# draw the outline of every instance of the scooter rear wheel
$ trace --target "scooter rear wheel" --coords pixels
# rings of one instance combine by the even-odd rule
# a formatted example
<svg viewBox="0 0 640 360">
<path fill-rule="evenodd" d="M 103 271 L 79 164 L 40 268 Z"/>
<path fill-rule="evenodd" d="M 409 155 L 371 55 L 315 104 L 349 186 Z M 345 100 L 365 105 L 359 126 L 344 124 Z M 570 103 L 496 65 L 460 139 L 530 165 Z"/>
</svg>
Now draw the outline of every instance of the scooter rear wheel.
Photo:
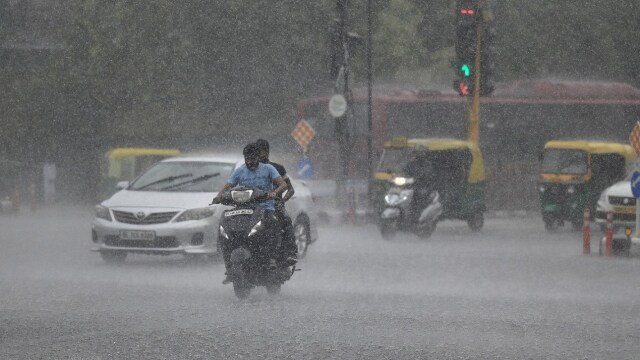
<svg viewBox="0 0 640 360">
<path fill-rule="evenodd" d="M 281 284 L 268 284 L 270 285 L 266 285 L 267 292 L 271 295 L 276 295 L 280 293 L 281 289 Z"/>
<path fill-rule="evenodd" d="M 234 282 L 233 285 L 234 292 L 237 297 L 238 298 L 242 300 L 243 300 L 249 297 L 251 291 L 251 287 L 244 286 L 241 284 Z"/>
</svg>

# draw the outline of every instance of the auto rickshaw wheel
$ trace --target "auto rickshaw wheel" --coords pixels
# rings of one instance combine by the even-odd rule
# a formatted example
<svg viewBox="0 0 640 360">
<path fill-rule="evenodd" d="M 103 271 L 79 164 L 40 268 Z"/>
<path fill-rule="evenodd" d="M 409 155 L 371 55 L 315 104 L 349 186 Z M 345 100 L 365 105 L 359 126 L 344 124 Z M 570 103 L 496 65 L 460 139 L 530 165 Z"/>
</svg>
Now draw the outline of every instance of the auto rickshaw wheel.
<svg viewBox="0 0 640 360">
<path fill-rule="evenodd" d="M 435 223 L 432 225 L 428 225 L 423 227 L 419 229 L 418 236 L 423 239 L 427 239 L 431 237 L 436 228 L 436 224 Z"/>
<path fill-rule="evenodd" d="M 478 212 L 470 216 L 467 222 L 470 229 L 475 232 L 476 231 L 480 231 L 482 228 L 484 224 L 484 216 L 482 212 Z"/>
<path fill-rule="evenodd" d="M 582 229 L 583 223 L 582 221 L 574 221 L 576 220 L 572 221 L 572 228 L 574 231 L 578 231 Z"/>
<path fill-rule="evenodd" d="M 558 228 L 559 224 L 557 220 L 550 218 L 548 218 L 544 220 L 545 225 L 545 229 L 550 232 L 555 232 Z"/>
</svg>

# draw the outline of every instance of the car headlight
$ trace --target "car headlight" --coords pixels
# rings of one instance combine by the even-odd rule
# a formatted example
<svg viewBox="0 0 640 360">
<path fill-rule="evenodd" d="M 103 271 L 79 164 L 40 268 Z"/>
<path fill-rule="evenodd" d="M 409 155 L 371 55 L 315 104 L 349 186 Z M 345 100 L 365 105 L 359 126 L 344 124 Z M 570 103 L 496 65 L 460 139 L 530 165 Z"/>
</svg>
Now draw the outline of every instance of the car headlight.
<svg viewBox="0 0 640 360">
<path fill-rule="evenodd" d="M 95 211 L 96 217 L 104 220 L 111 221 L 112 221 L 112 218 L 109 210 L 107 207 L 100 205 L 96 205 L 95 207 Z"/>
<path fill-rule="evenodd" d="M 213 216 L 215 213 L 215 208 L 211 207 L 207 207 L 201 208 L 190 209 L 183 212 L 175 221 L 178 222 L 194 220 L 199 220 Z"/>
<path fill-rule="evenodd" d="M 598 202 L 607 203 L 607 196 L 605 192 L 603 192 L 600 196 L 598 200 Z"/>
</svg>

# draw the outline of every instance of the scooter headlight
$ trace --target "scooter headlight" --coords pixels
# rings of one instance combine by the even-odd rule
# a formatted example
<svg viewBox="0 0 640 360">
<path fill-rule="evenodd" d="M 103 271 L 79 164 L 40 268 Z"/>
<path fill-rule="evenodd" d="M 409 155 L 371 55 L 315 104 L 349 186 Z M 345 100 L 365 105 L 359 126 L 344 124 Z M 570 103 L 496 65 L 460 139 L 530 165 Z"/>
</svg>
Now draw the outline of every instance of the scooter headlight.
<svg viewBox="0 0 640 360">
<path fill-rule="evenodd" d="M 398 193 L 396 193 L 396 192 L 385 195 L 385 201 L 388 205 L 392 206 L 396 206 L 401 204 L 409 200 L 411 192 L 412 191 L 408 190 L 406 191 L 402 191 Z"/>
<path fill-rule="evenodd" d="M 227 234 L 225 229 L 221 226 L 219 227 L 220 233 L 221 235 L 228 240 L 229 238 L 228 234 Z"/>
<path fill-rule="evenodd" d="M 385 202 L 389 205 L 396 205 L 400 198 L 399 194 L 395 193 L 393 194 L 389 194 L 385 195 Z"/>
<path fill-rule="evenodd" d="M 391 180 L 394 185 L 399 186 L 409 185 L 414 183 L 414 179 L 413 178 L 399 177 L 395 177 Z"/>
<path fill-rule="evenodd" d="M 250 237 L 259 231 L 263 228 L 262 223 L 260 220 L 258 223 L 256 223 L 250 231 L 248 235 L 248 237 Z"/>
</svg>

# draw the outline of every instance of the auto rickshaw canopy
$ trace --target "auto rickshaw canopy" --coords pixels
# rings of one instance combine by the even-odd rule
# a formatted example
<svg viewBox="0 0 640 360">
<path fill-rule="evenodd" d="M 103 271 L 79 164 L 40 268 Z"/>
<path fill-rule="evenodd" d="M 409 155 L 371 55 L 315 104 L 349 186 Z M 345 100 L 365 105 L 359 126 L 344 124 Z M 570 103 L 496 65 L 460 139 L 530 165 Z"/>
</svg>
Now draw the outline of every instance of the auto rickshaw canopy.
<svg viewBox="0 0 640 360">
<path fill-rule="evenodd" d="M 594 141 L 576 140 L 552 140 L 545 144 L 544 149 L 572 149 L 581 150 L 591 154 L 597 154 L 616 153 L 622 155 L 627 162 L 632 161 L 637 157 L 635 150 L 630 145 L 619 143 Z"/>
<path fill-rule="evenodd" d="M 163 156 L 175 156 L 180 154 L 180 150 L 176 149 L 148 148 L 116 148 L 110 150 L 106 152 L 106 157 L 110 159 L 119 159 L 130 156 L 154 155 Z"/>
<path fill-rule="evenodd" d="M 428 151 L 464 150 L 468 150 L 471 155 L 471 164 L 469 170 L 467 181 L 469 183 L 477 183 L 485 181 L 484 163 L 479 147 L 472 142 L 464 140 L 448 138 L 416 138 L 410 139 L 402 137 L 396 137 L 384 143 L 384 149 L 403 148 L 407 148 L 412 149 L 421 147 Z M 392 174 L 378 171 L 375 176 L 376 179 L 387 180 L 391 178 Z"/>
</svg>

